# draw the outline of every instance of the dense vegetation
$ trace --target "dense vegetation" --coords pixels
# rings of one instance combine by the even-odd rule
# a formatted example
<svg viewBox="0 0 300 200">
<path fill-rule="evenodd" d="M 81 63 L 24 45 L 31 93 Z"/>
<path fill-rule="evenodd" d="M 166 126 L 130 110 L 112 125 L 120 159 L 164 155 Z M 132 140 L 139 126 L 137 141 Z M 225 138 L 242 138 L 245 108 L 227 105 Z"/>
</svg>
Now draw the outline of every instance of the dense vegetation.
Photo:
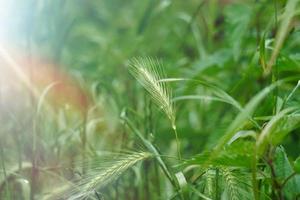
<svg viewBox="0 0 300 200">
<path fill-rule="evenodd" d="M 291 200 L 300 199 L 300 97 L 299 93 L 300 79 L 300 4 L 298 0 L 247 0 L 243 1 L 225 0 L 93 0 L 86 1 L 73 0 L 18 0 L 1 3 L 1 27 L 0 71 L 0 199 L 133 199 L 154 200 L 178 199 L 182 200 L 211 199 L 233 200 L 248 199 L 262 200 L 267 199 Z"/>
</svg>

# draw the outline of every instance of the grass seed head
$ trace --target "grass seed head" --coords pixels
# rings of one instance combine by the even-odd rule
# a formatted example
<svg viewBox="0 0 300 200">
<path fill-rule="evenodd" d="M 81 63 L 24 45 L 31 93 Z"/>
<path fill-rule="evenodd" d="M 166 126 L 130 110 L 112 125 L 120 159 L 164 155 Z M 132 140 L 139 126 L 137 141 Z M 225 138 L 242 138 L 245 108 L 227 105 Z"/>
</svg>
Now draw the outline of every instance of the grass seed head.
<svg viewBox="0 0 300 200">
<path fill-rule="evenodd" d="M 164 73 L 162 69 L 161 65 L 158 60 L 155 60 L 151 58 L 147 57 L 148 58 L 135 58 L 131 60 L 129 67 L 130 72 L 148 92 L 156 105 L 165 113 L 171 122 L 174 129 L 175 127 L 175 113 L 173 104 L 171 100 L 172 93 L 170 89 L 167 87 L 165 82 L 160 81 L 163 77 Z"/>
</svg>

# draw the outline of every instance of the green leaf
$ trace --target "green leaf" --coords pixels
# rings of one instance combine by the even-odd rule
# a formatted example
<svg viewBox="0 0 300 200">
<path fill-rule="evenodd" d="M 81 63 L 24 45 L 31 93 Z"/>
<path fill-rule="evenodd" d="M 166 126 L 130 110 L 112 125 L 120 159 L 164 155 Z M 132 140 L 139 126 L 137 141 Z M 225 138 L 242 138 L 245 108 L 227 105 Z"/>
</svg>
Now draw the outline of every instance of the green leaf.
<svg viewBox="0 0 300 200">
<path fill-rule="evenodd" d="M 175 175 L 178 185 L 181 191 L 181 194 L 179 195 L 182 195 L 183 199 L 188 199 L 189 190 L 187 181 L 182 171 L 178 172 Z"/>
<path fill-rule="evenodd" d="M 296 173 L 300 174 L 300 155 L 294 162 L 294 169 Z"/>
<path fill-rule="evenodd" d="M 266 47 L 265 42 L 265 34 L 264 34 L 260 42 L 259 54 L 260 58 L 260 62 L 263 69 L 264 70 L 266 70 L 266 53 L 265 48 L 266 50 L 265 45 Z"/>
<path fill-rule="evenodd" d="M 277 125 L 276 128 L 272 134 L 270 139 L 272 144 L 275 145 L 277 145 L 281 143 L 285 137 L 287 135 L 300 126 L 300 115 L 298 114 L 289 114 L 291 115 L 284 116 Z"/>
<path fill-rule="evenodd" d="M 208 164 L 214 166 L 222 166 L 241 167 L 245 167 L 250 168 L 251 164 L 252 154 L 254 146 L 254 142 L 248 141 L 235 141 L 230 145 L 225 147 L 225 149 L 218 154 L 219 155 L 212 159 L 209 159 L 212 152 L 208 151 L 207 151 L 195 156 L 192 158 L 184 162 L 183 166 L 196 165 L 201 165 Z"/>
<path fill-rule="evenodd" d="M 270 140 L 270 137 L 273 136 L 272 138 L 277 138 L 275 137 L 274 136 L 274 131 L 278 125 L 285 116 L 289 113 L 295 110 L 297 108 L 291 107 L 290 107 L 283 110 L 274 116 L 267 124 L 262 131 L 257 140 L 256 144 L 258 153 L 261 154 L 264 152 L 267 145 Z"/>
<path fill-rule="evenodd" d="M 281 146 L 277 148 L 276 147 L 274 167 L 277 180 L 281 182 L 282 182 L 292 174 L 293 174 L 293 169 L 289 161 L 286 153 L 284 148 Z M 284 194 L 287 198 L 288 199 L 296 199 L 296 197 L 300 192 L 300 178 L 299 176 L 295 176 L 288 181 L 283 189 Z"/>
<path fill-rule="evenodd" d="M 265 88 L 256 95 L 249 101 L 245 107 L 236 117 L 227 129 L 227 130 L 224 135 L 219 141 L 212 153 L 211 158 L 212 159 L 219 154 L 219 153 L 222 149 L 231 139 L 241 127 L 245 122 L 247 120 L 252 116 L 255 111 L 255 110 L 259 105 L 262 100 L 275 88 L 279 85 L 283 83 L 283 81 L 278 81 L 269 86 Z"/>
</svg>

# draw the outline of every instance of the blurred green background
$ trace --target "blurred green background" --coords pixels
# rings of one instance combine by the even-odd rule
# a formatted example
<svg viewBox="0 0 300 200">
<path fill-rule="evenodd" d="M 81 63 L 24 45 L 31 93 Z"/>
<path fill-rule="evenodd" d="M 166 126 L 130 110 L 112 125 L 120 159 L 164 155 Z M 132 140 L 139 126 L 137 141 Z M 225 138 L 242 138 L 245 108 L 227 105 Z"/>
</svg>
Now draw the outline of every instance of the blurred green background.
<svg viewBox="0 0 300 200">
<path fill-rule="evenodd" d="M 297 1 L 269 0 L 247 0 L 243 1 L 225 0 L 42 0 L 5 1 L 1 0 L 0 6 L 1 63 L 4 67 L 12 65 L 7 60 L 17 55 L 25 58 L 26 62 L 15 59 L 16 64 L 21 68 L 25 65 L 32 65 L 29 71 L 28 80 L 34 80 L 34 72 L 42 71 L 38 63 L 33 66 L 34 60 L 41 59 L 44 66 L 50 63 L 55 72 L 59 74 L 42 85 L 33 85 L 39 92 L 35 96 L 29 87 L 23 85 L 25 80 L 15 80 L 21 85 L 22 90 L 10 90 L 3 71 L 1 85 L 2 89 L 0 117 L 1 124 L 0 135 L 2 170 L 0 182 L 0 194 L 9 199 L 41 199 L 55 191 L 54 186 L 76 178 L 77 171 L 84 174 L 89 165 L 81 169 L 81 165 L 72 162 L 84 162 L 93 156 L 100 155 L 104 152 L 118 152 L 123 150 L 143 148 L 139 141 L 126 127 L 120 117 L 125 112 L 147 139 L 160 149 L 161 155 L 176 156 L 176 143 L 169 121 L 151 101 L 147 94 L 128 72 L 128 61 L 135 57 L 147 56 L 160 60 L 167 78 L 188 78 L 210 83 L 228 93 L 243 106 L 257 93 L 276 80 L 299 75 L 300 69 L 300 55 L 299 6 Z M 215 146 L 239 111 L 230 105 L 204 99 L 195 101 L 176 101 L 176 121 L 183 158 L 189 158 Z M 103 192 L 105 199 L 170 199 L 173 192 L 166 180 L 161 179 L 161 193 L 151 192 L 150 197 L 145 191 L 144 177 L 139 166 L 112 187 Z M 278 103 L 291 92 L 297 84 L 296 79 L 275 90 L 276 94 L 271 92 L 255 111 L 255 117 L 267 117 L 273 115 Z M 173 89 L 173 97 L 189 95 L 215 96 L 211 89 L 190 83 L 172 82 L 167 84 Z M 68 89 L 61 89 L 59 94 L 54 94 L 54 99 L 70 95 L 54 107 L 48 97 L 56 80 L 69 82 L 85 97 L 71 96 Z M 299 155 L 299 130 L 295 128 L 281 143 L 292 161 Z M 284 34 L 284 44 L 280 50 L 271 74 L 264 76 L 264 63 L 268 63 L 279 40 L 280 34 Z M 148 165 L 149 173 L 150 191 L 154 190 L 157 173 L 152 162 Z M 89 103 L 80 111 L 82 105 L 75 104 L 75 109 L 67 106 L 80 97 Z M 291 10 L 292 16 L 289 21 L 284 13 L 287 3 L 295 5 Z M 287 105 L 299 106 L 299 91 Z M 10 181 L 14 192 L 5 192 Z M 247 130 L 254 129 L 250 122 L 243 128 Z M 43 77 L 50 77 L 48 70 L 41 72 Z M 262 127 L 266 120 L 256 119 Z M 130 183 L 130 177 L 136 177 L 134 183 Z M 170 159 L 171 166 L 178 162 Z M 287 24 L 286 30 L 281 27 Z M 114 191 L 118 186 L 120 191 Z M 13 97 L 6 97 L 8 93 Z"/>
</svg>

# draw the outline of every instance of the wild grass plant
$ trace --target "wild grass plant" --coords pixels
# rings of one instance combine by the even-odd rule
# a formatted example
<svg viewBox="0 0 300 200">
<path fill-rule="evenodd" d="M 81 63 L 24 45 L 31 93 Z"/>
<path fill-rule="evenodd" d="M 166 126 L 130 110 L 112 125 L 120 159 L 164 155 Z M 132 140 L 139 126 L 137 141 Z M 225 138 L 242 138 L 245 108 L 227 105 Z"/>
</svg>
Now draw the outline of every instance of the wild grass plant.
<svg viewBox="0 0 300 200">
<path fill-rule="evenodd" d="M 43 199 L 121 199 L 163 200 L 167 199 L 194 200 L 202 199 L 209 200 L 265 200 L 270 199 L 295 200 L 300 198 L 300 103 L 299 89 L 300 77 L 300 34 L 299 24 L 300 4 L 298 0 L 274 1 L 265 0 L 255 1 L 212 0 L 186 1 L 157 0 L 141 1 L 104 0 L 99 1 L 25 0 L 21 2 L 0 3 L 0 24 L 7 28 L 0 33 L 0 199 L 22 199 L 26 200 Z"/>
</svg>

